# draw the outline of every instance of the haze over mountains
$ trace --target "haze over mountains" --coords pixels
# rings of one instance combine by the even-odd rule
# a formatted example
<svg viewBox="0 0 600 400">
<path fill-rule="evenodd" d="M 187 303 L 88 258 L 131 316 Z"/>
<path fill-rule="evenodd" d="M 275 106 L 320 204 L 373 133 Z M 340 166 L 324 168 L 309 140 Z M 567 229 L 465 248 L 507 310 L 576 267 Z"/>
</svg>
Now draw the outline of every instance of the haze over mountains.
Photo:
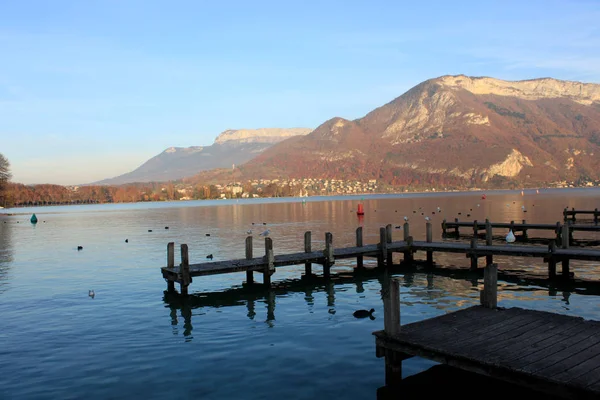
<svg viewBox="0 0 600 400">
<path fill-rule="evenodd" d="M 352 121 L 336 117 L 325 122 L 308 135 L 291 138 L 269 148 L 239 168 L 238 179 L 286 177 L 294 178 L 305 177 L 347 179 L 376 179 L 396 185 L 416 183 L 461 184 L 475 184 L 485 182 L 492 186 L 503 187 L 509 182 L 521 184 L 542 184 L 561 180 L 598 179 L 600 170 L 600 85 L 566 81 L 547 78 L 512 82 L 486 77 L 469 77 L 461 75 L 440 77 L 423 82 L 389 103 L 372 111 L 363 117 Z M 200 175 L 197 179 L 218 179 L 219 175 L 213 172 Z"/>
<path fill-rule="evenodd" d="M 263 128 L 261 129 L 250 129 L 226 130 L 219 135 L 211 146 L 171 147 L 149 160 L 133 171 L 116 177 L 96 182 L 98 184 L 121 184 L 133 182 L 143 182 L 175 180 L 194 175 L 201 171 L 216 168 L 231 168 L 233 164 L 237 165 L 244 163 L 274 144 L 293 136 L 307 134 L 312 130 L 307 128 Z"/>
</svg>

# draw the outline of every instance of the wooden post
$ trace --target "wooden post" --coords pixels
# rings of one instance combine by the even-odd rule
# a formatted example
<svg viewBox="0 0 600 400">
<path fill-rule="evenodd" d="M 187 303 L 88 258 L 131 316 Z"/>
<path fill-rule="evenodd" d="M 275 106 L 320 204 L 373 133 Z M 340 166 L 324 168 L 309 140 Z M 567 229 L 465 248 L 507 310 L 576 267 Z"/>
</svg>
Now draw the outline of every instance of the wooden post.
<svg viewBox="0 0 600 400">
<path fill-rule="evenodd" d="M 446 233 L 447 229 L 446 223 L 447 225 L 446 219 L 443 219 L 442 223 L 442 227 L 443 233 L 442 231 L 442 236 L 445 237 L 447 232 Z"/>
<path fill-rule="evenodd" d="M 598 208 L 595 208 L 594 211 L 594 224 L 596 224 L 597 225 L 599 220 L 600 212 L 599 214 Z"/>
<path fill-rule="evenodd" d="M 432 226 L 429 220 L 426 224 L 426 242 L 431 244 L 432 240 Z M 429 265 L 433 264 L 433 251 L 428 250 L 426 253 L 427 261 Z"/>
<path fill-rule="evenodd" d="M 189 263 L 188 244 L 181 244 L 181 265 L 180 270 L 181 278 L 180 289 L 181 295 L 186 296 L 188 295 L 188 287 L 191 282 L 191 279 L 189 267 Z"/>
<path fill-rule="evenodd" d="M 405 222 L 403 226 L 403 238 L 407 245 L 410 237 L 410 230 L 408 222 Z M 403 255 L 404 257 L 404 262 L 408 262 L 408 263 L 412 262 L 412 252 L 409 248 L 409 250 L 405 251 Z M 412 245 L 412 242 L 409 244 Z"/>
<path fill-rule="evenodd" d="M 246 260 L 251 260 L 253 257 L 253 240 L 252 236 L 248 236 L 246 239 L 245 244 L 245 254 Z M 246 274 L 246 283 L 249 284 L 253 284 L 254 280 L 253 271 L 247 269 Z"/>
<path fill-rule="evenodd" d="M 566 206 L 563 211 L 563 218 L 564 222 L 566 222 L 568 218 L 568 217 L 567 213 L 568 209 Z"/>
<path fill-rule="evenodd" d="M 557 245 L 562 243 L 561 234 L 561 225 L 559 221 L 558 223 L 557 221 L 555 230 L 556 236 L 555 242 Z"/>
<path fill-rule="evenodd" d="M 576 213 L 574 208 L 572 208 L 572 222 L 575 223 L 576 221 Z"/>
<path fill-rule="evenodd" d="M 387 250 L 386 228 L 381 226 L 380 230 L 380 237 L 378 259 L 378 267 L 383 267 L 384 265 L 385 258 L 387 251 Z"/>
<path fill-rule="evenodd" d="M 455 229 L 455 234 L 456 238 L 459 238 L 459 228 L 458 224 L 459 222 L 458 218 L 455 218 L 455 224 L 456 222 Z"/>
<path fill-rule="evenodd" d="M 169 242 L 167 246 L 167 268 L 174 268 L 174 259 L 175 255 L 174 248 L 174 242 Z M 167 284 L 168 286 L 167 291 L 172 294 L 175 290 L 175 282 L 171 280 L 168 280 Z"/>
<path fill-rule="evenodd" d="M 393 225 L 390 224 L 386 225 L 386 251 L 387 249 L 386 256 L 387 265 L 390 269 L 393 265 L 393 255 L 391 250 L 389 250 L 389 246 L 392 242 L 392 226 Z"/>
<path fill-rule="evenodd" d="M 333 250 L 332 241 L 332 235 L 329 231 L 325 235 L 325 243 L 324 258 L 323 271 L 323 275 L 325 279 L 330 279 L 330 270 L 331 266 L 334 262 Z"/>
<path fill-rule="evenodd" d="M 566 250 L 569 246 L 569 226 L 570 224 L 568 220 L 562 227 L 562 248 Z M 566 279 L 570 279 L 569 262 L 569 258 L 565 257 L 562 261 L 562 278 Z"/>
<path fill-rule="evenodd" d="M 492 230 L 492 226 L 488 219 L 487 221 L 486 219 L 486 227 L 485 225 L 486 233 L 486 246 L 492 246 L 493 242 Z M 493 254 L 492 256 L 491 254 L 486 256 L 486 266 L 492 264 L 493 262 Z"/>
<path fill-rule="evenodd" d="M 476 240 L 478 237 L 478 224 L 477 220 L 474 220 L 473 225 L 473 236 Z"/>
<path fill-rule="evenodd" d="M 475 238 L 474 237 L 471 241 L 470 245 L 471 251 L 470 257 L 471 261 L 471 267 L 470 265 L 471 270 L 477 270 L 478 266 L 478 259 L 476 254 L 475 251 L 477 247 L 477 239 Z"/>
<path fill-rule="evenodd" d="M 556 259 L 554 255 L 556 248 L 556 242 L 551 240 L 548 247 L 548 251 L 550 255 L 548 259 L 548 269 L 549 279 L 555 279 L 556 277 Z"/>
<path fill-rule="evenodd" d="M 359 226 L 356 230 L 356 246 L 358 247 L 362 247 L 363 245 L 363 228 Z M 364 268 L 363 263 L 363 255 L 361 254 L 357 256 L 357 268 L 360 269 Z"/>
<path fill-rule="evenodd" d="M 311 246 L 311 231 L 306 231 L 304 235 L 304 247 L 305 253 L 309 253 L 312 251 Z M 312 263 L 310 262 L 306 262 L 305 265 L 305 276 L 307 277 L 311 277 L 312 275 Z"/>
<path fill-rule="evenodd" d="M 263 281 L 264 285 L 270 288 L 271 284 L 271 274 L 274 273 L 275 268 L 274 263 L 274 258 L 272 238 L 266 237 L 265 240 L 265 263 L 263 273 Z"/>
<path fill-rule="evenodd" d="M 528 237 L 526 225 L 526 220 L 523 219 L 522 222 L 523 226 L 522 231 L 522 237 L 524 241 L 527 241 L 528 239 Z"/>
<path fill-rule="evenodd" d="M 386 335 L 393 336 L 400 332 L 400 291 L 399 278 L 391 278 L 388 290 L 384 294 L 384 331 Z"/>
<path fill-rule="evenodd" d="M 483 307 L 493 309 L 497 308 L 497 264 L 490 264 L 485 267 L 484 272 L 484 286 L 483 290 L 480 294 L 480 302 Z"/>
</svg>

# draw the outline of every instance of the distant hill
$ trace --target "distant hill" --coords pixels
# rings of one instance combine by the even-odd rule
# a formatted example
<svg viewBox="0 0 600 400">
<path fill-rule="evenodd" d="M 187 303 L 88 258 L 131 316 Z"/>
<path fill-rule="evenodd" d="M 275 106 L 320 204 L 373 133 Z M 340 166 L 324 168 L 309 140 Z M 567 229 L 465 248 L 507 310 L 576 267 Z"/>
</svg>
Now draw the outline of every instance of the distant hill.
<svg viewBox="0 0 600 400">
<path fill-rule="evenodd" d="M 600 179 L 600 85 L 544 78 L 514 82 L 485 77 L 471 77 L 460 75 L 439 77 L 421 83 L 394 100 L 372 111 L 363 117 L 352 121 L 336 117 L 325 122 L 308 135 L 295 137 L 270 147 L 238 169 L 236 179 L 288 177 L 299 178 L 375 179 L 395 185 L 422 183 L 469 185 L 483 183 L 493 187 L 504 187 L 509 183 L 521 185 L 543 184 L 561 180 Z M 219 178 L 218 171 L 210 171 L 193 179 Z"/>
<path fill-rule="evenodd" d="M 186 148 L 178 147 L 171 147 L 147 161 L 135 170 L 113 178 L 103 180 L 95 183 L 111 185 L 135 182 L 166 181 L 179 179 L 196 174 L 202 171 L 217 168 L 231 168 L 233 164 L 237 165 L 248 161 L 276 143 L 293 136 L 306 135 L 312 130 L 307 128 L 264 128 L 262 129 L 251 129 L 229 130 L 222 132 L 211 146 L 195 146 Z"/>
</svg>

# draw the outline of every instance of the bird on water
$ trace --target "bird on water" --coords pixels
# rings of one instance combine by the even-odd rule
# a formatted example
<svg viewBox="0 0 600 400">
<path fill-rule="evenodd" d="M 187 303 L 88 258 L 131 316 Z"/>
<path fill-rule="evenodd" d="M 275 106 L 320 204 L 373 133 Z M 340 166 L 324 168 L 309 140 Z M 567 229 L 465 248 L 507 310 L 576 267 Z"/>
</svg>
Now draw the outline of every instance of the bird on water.
<svg viewBox="0 0 600 400">
<path fill-rule="evenodd" d="M 206 256 L 207 259 L 211 259 L 212 261 L 213 257 L 213 254 L 210 254 Z"/>
<path fill-rule="evenodd" d="M 94 290 L 89 290 L 89 297 L 95 298 L 93 297 L 95 297 L 95 293 Z"/>
<path fill-rule="evenodd" d="M 372 313 L 375 311 L 372 307 L 370 310 L 358 310 L 353 313 L 353 316 L 357 318 L 361 318 L 372 317 Z"/>
</svg>

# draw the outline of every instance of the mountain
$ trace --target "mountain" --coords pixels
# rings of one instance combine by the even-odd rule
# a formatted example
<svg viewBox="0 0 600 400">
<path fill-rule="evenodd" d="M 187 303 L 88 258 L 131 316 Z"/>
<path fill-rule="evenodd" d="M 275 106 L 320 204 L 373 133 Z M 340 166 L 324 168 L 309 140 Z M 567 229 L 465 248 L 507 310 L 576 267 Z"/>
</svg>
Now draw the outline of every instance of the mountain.
<svg viewBox="0 0 600 400">
<path fill-rule="evenodd" d="M 116 177 L 96 182 L 96 184 L 121 184 L 135 182 L 142 182 L 175 180 L 196 174 L 201 171 L 216 168 L 231 168 L 233 164 L 237 165 L 246 162 L 274 144 L 290 137 L 307 134 L 312 130 L 307 128 L 263 128 L 254 129 L 226 130 L 219 135 L 211 146 L 194 146 L 185 148 L 179 147 L 171 147 L 149 160 L 133 171 Z"/>
<path fill-rule="evenodd" d="M 600 179 L 600 85 L 545 78 L 521 81 L 507 81 L 486 77 L 471 77 L 460 75 L 440 77 L 423 82 L 392 101 L 353 121 L 337 117 L 325 122 L 308 135 L 295 137 L 274 145 L 239 168 L 238 178 L 310 177 L 365 180 L 374 179 L 394 185 L 420 184 L 457 185 L 485 184 L 492 187 L 544 184 L 561 180 Z M 203 177 L 215 176 L 214 172 Z"/>
</svg>

